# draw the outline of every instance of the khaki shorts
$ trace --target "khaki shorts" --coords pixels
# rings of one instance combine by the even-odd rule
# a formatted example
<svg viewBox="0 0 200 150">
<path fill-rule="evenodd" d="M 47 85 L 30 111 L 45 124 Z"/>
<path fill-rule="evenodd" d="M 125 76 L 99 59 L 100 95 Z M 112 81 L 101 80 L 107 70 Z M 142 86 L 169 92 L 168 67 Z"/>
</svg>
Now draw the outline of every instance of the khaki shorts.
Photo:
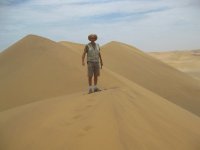
<svg viewBox="0 0 200 150">
<path fill-rule="evenodd" d="M 91 77 L 93 76 L 94 73 L 94 76 L 99 76 L 100 74 L 100 69 L 99 62 L 87 62 L 88 70 L 88 76 Z"/>
</svg>

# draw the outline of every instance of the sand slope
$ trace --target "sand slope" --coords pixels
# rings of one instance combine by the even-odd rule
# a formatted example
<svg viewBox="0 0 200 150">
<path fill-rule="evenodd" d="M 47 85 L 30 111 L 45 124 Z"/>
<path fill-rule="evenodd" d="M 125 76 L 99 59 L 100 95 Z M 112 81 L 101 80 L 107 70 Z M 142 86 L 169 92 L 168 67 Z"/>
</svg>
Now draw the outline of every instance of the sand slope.
<svg viewBox="0 0 200 150">
<path fill-rule="evenodd" d="M 198 97 L 199 87 L 198 81 L 152 57 L 135 48 L 122 43 L 114 42 L 108 44 L 102 47 L 102 53 L 104 60 L 104 64 L 100 79 L 99 86 L 108 89 L 101 92 L 91 94 L 87 94 L 87 89 L 86 66 L 81 66 L 81 56 L 84 45 L 68 42 L 61 42 L 57 43 L 48 39 L 30 34 L 0 54 L 0 92 L 0 111 L 0 149 L 7 150 L 42 150 L 46 149 L 51 150 L 135 150 L 167 150 L 171 149 L 180 150 L 196 150 L 200 149 L 200 132 L 199 101 Z"/>
<path fill-rule="evenodd" d="M 71 49 L 72 50 L 76 53 L 80 55 L 82 55 L 84 48 L 85 45 L 83 44 L 71 42 L 65 41 L 62 41 L 58 42 L 58 43 L 67 47 L 70 47 Z"/>
<path fill-rule="evenodd" d="M 45 38 L 33 35 L 30 35 L 25 37 L 21 40 L 1 53 L 0 58 L 0 91 L 2 91 L 0 95 L 0 100 L 1 104 L 0 109 L 1 110 L 15 106 L 19 105 L 28 101 L 33 101 L 62 94 L 71 93 L 82 89 L 87 82 L 83 79 L 86 77 L 86 74 L 82 75 L 79 73 L 84 71 L 80 64 L 80 59 L 74 53 L 70 51 L 70 48 L 64 47 L 60 45 L 55 42 Z M 79 62 L 75 65 L 71 61 L 73 58 L 73 62 Z M 73 84 L 75 86 L 68 87 Z M 73 82 L 78 80 L 80 82 Z M 70 77 L 72 79 L 67 79 Z"/>
<path fill-rule="evenodd" d="M 126 79 L 114 73 L 113 77 L 124 83 L 121 87 L 115 88 L 89 95 L 85 95 L 81 92 L 69 95 L 65 95 L 25 105 L 5 111 L 0 113 L 1 148 L 5 150 L 24 150 L 28 149 L 33 150 L 41 150 L 45 149 L 54 150 L 59 150 L 63 149 L 72 150 L 130 150 L 134 149 L 141 150 L 161 150 L 159 149 L 167 150 L 171 149 L 182 150 L 196 150 L 200 148 L 200 132 L 199 128 L 200 124 L 200 118 L 176 105 Z"/>
<path fill-rule="evenodd" d="M 105 67 L 121 75 L 138 84 L 167 99 L 174 103 L 179 105 L 184 108 L 200 116 L 200 98 L 199 100 L 200 94 L 200 82 L 192 78 L 188 75 L 179 71 L 168 65 L 158 60 L 136 48 L 126 44 L 114 41 L 102 46 L 101 51 Z M 70 46 L 75 48 L 77 53 L 82 54 L 84 45 L 78 45 L 75 43 L 63 42 L 59 42 L 66 46 Z"/>
<path fill-rule="evenodd" d="M 0 105 L 0 111 L 1 111 L 28 103 L 41 100 L 47 98 L 83 91 L 83 92 L 87 92 L 87 70 L 86 66 L 83 67 L 81 63 L 81 56 L 75 52 L 77 49 L 68 45 L 69 46 L 64 46 L 46 38 L 34 35 L 28 35 L 4 51 L 0 55 Z M 103 70 L 100 81 L 100 88 L 102 84 L 104 89 L 104 87 L 116 86 L 116 81 Z"/>
<path fill-rule="evenodd" d="M 135 48 L 128 45 L 117 42 L 112 42 L 102 47 L 102 51 L 105 61 L 106 66 L 110 69 L 117 73 L 142 86 L 154 92 L 172 102 L 181 106 L 186 109 L 191 111 L 196 114 L 200 115 L 200 108 L 199 110 L 200 102 L 200 82 L 192 78 L 186 74 L 181 72 L 166 64 L 154 58 Z"/>
<path fill-rule="evenodd" d="M 187 73 L 193 77 L 197 79 L 200 79 L 200 50 L 193 50 L 189 51 L 190 50 L 186 51 L 178 51 L 160 52 L 155 52 L 147 53 L 158 59 L 186 73 Z"/>
</svg>

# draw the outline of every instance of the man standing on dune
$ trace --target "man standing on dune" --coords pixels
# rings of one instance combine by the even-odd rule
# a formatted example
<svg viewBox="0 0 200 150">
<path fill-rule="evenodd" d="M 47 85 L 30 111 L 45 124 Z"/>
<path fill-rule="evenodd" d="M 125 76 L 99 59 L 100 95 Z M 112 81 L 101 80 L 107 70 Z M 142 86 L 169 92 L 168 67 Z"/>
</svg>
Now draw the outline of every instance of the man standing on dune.
<svg viewBox="0 0 200 150">
<path fill-rule="evenodd" d="M 101 67 L 101 69 L 103 65 L 102 58 L 100 52 L 100 47 L 98 43 L 95 43 L 95 42 L 97 39 L 97 35 L 95 34 L 91 34 L 88 36 L 88 40 L 91 42 L 85 46 L 84 51 L 82 55 L 82 64 L 84 67 L 85 63 L 84 61 L 86 52 L 87 54 L 88 77 L 89 91 L 88 93 L 91 94 L 89 93 L 100 91 L 100 90 L 97 86 L 98 76 L 100 75 L 100 71 L 99 60 L 100 58 Z M 94 74 L 94 86 L 92 86 L 92 78 Z"/>
</svg>

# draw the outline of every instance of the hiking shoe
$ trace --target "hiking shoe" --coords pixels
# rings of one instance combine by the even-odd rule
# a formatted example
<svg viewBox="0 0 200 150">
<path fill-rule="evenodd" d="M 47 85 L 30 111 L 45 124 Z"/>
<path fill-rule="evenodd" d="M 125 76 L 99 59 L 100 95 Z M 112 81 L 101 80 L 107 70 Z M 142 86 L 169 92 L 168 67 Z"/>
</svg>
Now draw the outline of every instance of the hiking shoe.
<svg viewBox="0 0 200 150">
<path fill-rule="evenodd" d="M 92 89 L 89 89 L 88 94 L 92 93 L 93 92 Z"/>
<path fill-rule="evenodd" d="M 94 92 L 102 91 L 99 89 L 99 88 L 94 88 Z"/>
</svg>

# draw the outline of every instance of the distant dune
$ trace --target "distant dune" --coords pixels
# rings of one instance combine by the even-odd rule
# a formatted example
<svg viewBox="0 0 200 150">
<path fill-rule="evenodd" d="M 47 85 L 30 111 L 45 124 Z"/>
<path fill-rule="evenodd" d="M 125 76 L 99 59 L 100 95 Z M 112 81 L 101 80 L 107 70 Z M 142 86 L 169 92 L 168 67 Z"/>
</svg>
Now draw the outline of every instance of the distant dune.
<svg viewBox="0 0 200 150">
<path fill-rule="evenodd" d="M 187 51 L 178 51 L 160 52 L 153 52 L 149 53 L 149 54 L 158 59 L 178 69 L 179 70 L 188 74 L 195 78 L 200 80 L 200 50 L 189 50 Z"/>
<path fill-rule="evenodd" d="M 46 149 L 51 150 L 134 150 L 167 150 L 171 149 L 178 150 L 198 150 L 200 147 L 200 108 L 200 81 L 149 55 L 136 48 L 120 42 L 111 42 L 101 47 L 101 51 L 104 63 L 99 80 L 99 87 L 105 90 L 101 92 L 87 94 L 87 75 L 86 66 L 81 66 L 81 56 L 83 51 L 84 45 L 82 44 L 64 41 L 58 42 L 53 41 L 46 38 L 34 35 L 28 35 L 7 49 L 0 53 L 0 133 L 0 149 L 5 150 L 42 150 Z"/>
</svg>

